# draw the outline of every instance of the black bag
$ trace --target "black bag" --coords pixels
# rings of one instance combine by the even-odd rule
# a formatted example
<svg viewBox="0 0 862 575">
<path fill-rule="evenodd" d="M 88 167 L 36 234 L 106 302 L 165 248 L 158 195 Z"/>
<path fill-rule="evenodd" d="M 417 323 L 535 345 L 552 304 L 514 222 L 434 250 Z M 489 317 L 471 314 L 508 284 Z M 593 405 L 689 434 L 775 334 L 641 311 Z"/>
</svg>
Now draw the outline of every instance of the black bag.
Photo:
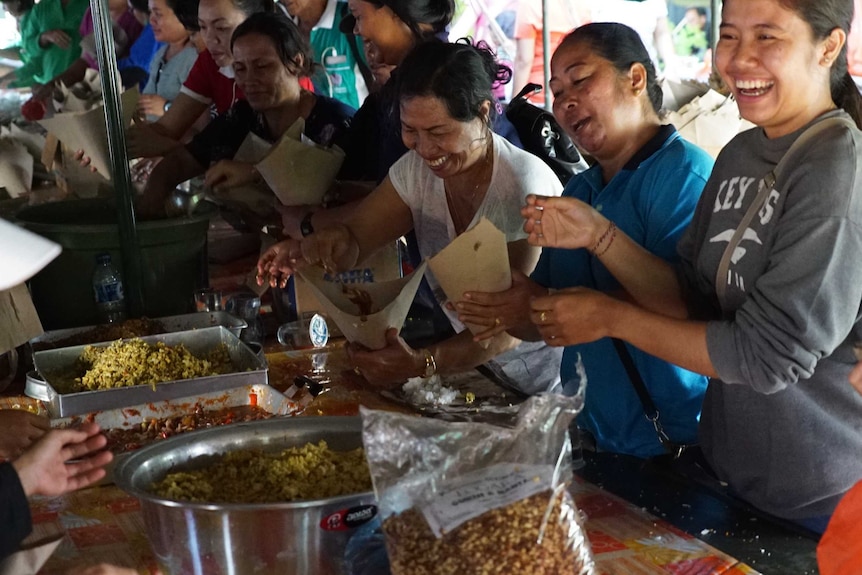
<svg viewBox="0 0 862 575">
<path fill-rule="evenodd" d="M 526 85 L 511 101 L 506 110 L 506 116 L 515 128 L 525 150 L 541 158 L 554 172 L 561 181 L 565 185 L 573 175 L 587 169 L 588 165 L 551 113 L 530 103 L 526 97 L 541 90 L 541 86 L 532 83 Z"/>
</svg>

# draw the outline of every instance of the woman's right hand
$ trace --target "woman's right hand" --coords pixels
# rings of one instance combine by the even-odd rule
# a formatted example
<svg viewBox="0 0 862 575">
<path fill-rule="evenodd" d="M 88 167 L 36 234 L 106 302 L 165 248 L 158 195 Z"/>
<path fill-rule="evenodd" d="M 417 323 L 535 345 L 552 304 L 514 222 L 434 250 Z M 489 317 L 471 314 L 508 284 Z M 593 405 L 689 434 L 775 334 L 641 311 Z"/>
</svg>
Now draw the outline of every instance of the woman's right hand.
<svg viewBox="0 0 862 575">
<path fill-rule="evenodd" d="M 303 259 L 310 264 L 319 264 L 326 270 L 330 272 L 337 272 L 351 269 L 357 264 L 359 255 L 359 245 L 350 228 L 343 224 L 336 224 L 314 233 L 303 240 L 301 246 Z"/>
<path fill-rule="evenodd" d="M 553 197 L 529 195 L 526 204 L 521 210 L 521 215 L 525 219 L 524 230 L 529 234 L 528 241 L 532 245 L 572 249 L 583 248 L 592 249 L 608 227 L 609 221 L 589 205 L 577 199 L 565 197 Z"/>
<path fill-rule="evenodd" d="M 71 38 L 68 33 L 60 29 L 54 29 L 42 33 L 39 38 L 39 44 L 46 48 L 49 44 L 53 44 L 64 50 L 69 48 L 71 45 Z"/>
<path fill-rule="evenodd" d="M 136 121 L 133 125 L 129 127 L 126 133 L 128 157 L 131 159 L 142 157 L 157 157 L 164 156 L 180 144 L 174 139 L 164 135 L 152 124 L 142 121 Z"/>
<path fill-rule="evenodd" d="M 77 150 L 73 156 L 76 161 L 83 167 L 87 168 L 93 173 L 97 172 L 96 168 L 92 165 L 92 161 L 90 157 L 86 155 L 85 150 Z"/>
<path fill-rule="evenodd" d="M 257 263 L 257 271 L 256 280 L 258 285 L 262 286 L 267 284 L 271 287 L 278 287 L 285 288 L 288 278 L 293 274 L 295 270 L 302 266 L 302 253 L 300 245 L 300 241 L 289 238 L 271 246 L 261 255 Z"/>
<path fill-rule="evenodd" d="M 50 420 L 46 417 L 34 414 L 26 410 L 14 409 L 2 409 L 0 413 L 0 458 L 12 459 L 18 456 L 34 442 L 43 436 L 50 428 Z"/>
</svg>

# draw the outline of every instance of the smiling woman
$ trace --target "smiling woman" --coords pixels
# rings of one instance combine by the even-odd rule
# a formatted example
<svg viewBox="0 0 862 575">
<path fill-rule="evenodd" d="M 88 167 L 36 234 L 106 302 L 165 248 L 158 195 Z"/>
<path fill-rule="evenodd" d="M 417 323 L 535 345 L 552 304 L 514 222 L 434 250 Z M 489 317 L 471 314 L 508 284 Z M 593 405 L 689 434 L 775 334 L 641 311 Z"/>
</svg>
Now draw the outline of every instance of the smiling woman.
<svg viewBox="0 0 862 575">
<path fill-rule="evenodd" d="M 621 294 L 621 287 L 604 266 L 601 258 L 613 245 L 616 232 L 624 233 L 654 256 L 674 262 L 676 244 L 689 222 L 713 164 L 706 153 L 684 139 L 669 125 L 662 125 L 657 114 L 663 97 L 649 53 L 635 30 L 619 23 L 596 23 L 579 27 L 564 38 L 552 57 L 550 87 L 554 97 L 554 115 L 579 148 L 597 161 L 588 171 L 572 177 L 562 195 L 593 206 L 615 222 L 584 250 L 545 248 L 530 278 L 525 278 L 503 294 L 471 294 L 470 300 L 457 304 L 465 320 L 490 326 L 499 316 L 501 306 L 509 310 L 502 323 L 515 336 L 565 346 L 561 370 L 562 381 L 573 383 L 563 391 L 575 394 L 579 381 L 575 367 L 581 357 L 590 386 L 577 424 L 593 435 L 600 450 L 644 457 L 659 455 L 666 451 L 652 424 L 644 416 L 644 409 L 614 343 L 606 337 L 585 345 L 569 339 L 584 328 L 581 323 L 570 317 L 579 300 L 570 290 L 588 288 L 609 294 Z M 697 423 L 708 379 L 633 348 L 624 351 L 634 364 L 660 415 L 666 434 L 677 443 L 694 443 L 697 438 Z M 545 307 L 536 315 L 537 326 L 530 321 L 530 298 L 540 297 Z"/>
<path fill-rule="evenodd" d="M 510 266 L 524 273 L 531 271 L 539 251 L 526 245 L 517 208 L 531 190 L 554 196 L 560 193 L 560 181 L 540 159 L 517 148 L 489 130 L 494 111 L 491 87 L 496 80 L 508 81 L 510 70 L 497 64 L 491 51 L 462 42 L 453 44 L 431 41 L 419 45 L 406 57 L 392 78 L 400 111 L 402 140 L 409 151 L 390 168 L 388 177 L 362 201 L 342 224 L 322 228 L 299 243 L 291 240 L 276 245 L 262 256 L 258 264 L 259 275 L 281 278 L 293 272 L 294 266 L 320 262 L 336 270 L 348 269 L 378 249 L 414 229 L 421 257 L 433 257 L 464 231 L 485 217 L 506 235 Z M 413 377 L 460 373 L 485 363 L 528 393 L 544 391 L 558 380 L 560 353 L 541 342 L 523 342 L 501 332 L 485 346 L 473 341 L 472 336 L 453 310 L 444 310 L 456 334 L 423 349 L 412 349 L 398 334 L 400 326 L 391 326 L 386 334 L 387 346 L 375 352 L 351 344 L 350 357 L 367 381 L 381 387 L 394 387 Z M 425 275 L 440 305 L 445 304 L 445 295 L 430 271 Z M 306 258 L 296 263 L 299 252 Z"/>
<path fill-rule="evenodd" d="M 848 72 L 846 38 L 853 14 L 853 0 L 724 0 L 716 66 L 738 102 L 741 115 L 758 126 L 737 136 L 721 151 L 694 216 L 677 249 L 680 259 L 676 269 L 646 252 L 623 232 L 602 249 L 601 262 L 629 294 L 626 302 L 585 290 L 573 295 L 571 319 L 581 328 L 574 343 L 584 343 L 606 336 L 619 338 L 653 355 L 711 377 L 700 421 L 700 441 L 708 461 L 733 492 L 761 509 L 821 532 L 841 496 L 862 476 L 862 399 L 846 381 L 855 361 L 853 346 L 862 340 L 862 267 L 858 255 L 862 249 L 862 99 Z M 574 199 L 533 199 L 523 213 L 531 240 L 537 244 L 571 248 L 595 246 L 612 224 L 603 214 Z M 534 313 L 553 313 L 546 301 L 534 300 Z"/>
<path fill-rule="evenodd" d="M 230 44 L 237 85 L 245 92 L 247 100 L 239 101 L 227 112 L 214 120 L 188 144 L 162 160 L 150 176 L 139 209 L 140 214 L 164 215 L 164 201 L 170 191 L 179 183 L 206 171 L 205 183 L 209 186 L 229 188 L 254 182 L 258 178 L 253 164 L 232 160 L 240 146 L 250 132 L 270 142 L 277 141 L 298 118 L 305 118 L 305 136 L 321 145 L 328 146 L 338 141 L 349 125 L 353 110 L 333 99 L 313 94 L 300 86 L 300 78 L 308 76 L 312 65 L 309 46 L 294 24 L 285 15 L 259 13 L 250 17 L 234 30 Z"/>
</svg>

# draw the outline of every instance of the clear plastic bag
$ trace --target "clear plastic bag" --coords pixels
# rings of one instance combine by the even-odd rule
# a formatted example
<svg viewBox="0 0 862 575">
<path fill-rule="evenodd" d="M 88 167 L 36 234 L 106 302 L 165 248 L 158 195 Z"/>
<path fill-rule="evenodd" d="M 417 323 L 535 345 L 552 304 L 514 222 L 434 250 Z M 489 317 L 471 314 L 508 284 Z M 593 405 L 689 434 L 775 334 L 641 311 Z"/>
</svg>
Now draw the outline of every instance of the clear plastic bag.
<svg viewBox="0 0 862 575">
<path fill-rule="evenodd" d="M 523 404 L 513 427 L 503 427 L 481 423 L 448 422 L 395 413 L 362 409 L 364 444 L 380 509 L 392 575 L 483 575 L 500 574 L 557 575 L 593 575 L 595 569 L 582 518 L 568 489 L 572 478 L 569 424 L 583 405 L 583 392 L 573 397 L 545 393 L 530 398 Z"/>
</svg>

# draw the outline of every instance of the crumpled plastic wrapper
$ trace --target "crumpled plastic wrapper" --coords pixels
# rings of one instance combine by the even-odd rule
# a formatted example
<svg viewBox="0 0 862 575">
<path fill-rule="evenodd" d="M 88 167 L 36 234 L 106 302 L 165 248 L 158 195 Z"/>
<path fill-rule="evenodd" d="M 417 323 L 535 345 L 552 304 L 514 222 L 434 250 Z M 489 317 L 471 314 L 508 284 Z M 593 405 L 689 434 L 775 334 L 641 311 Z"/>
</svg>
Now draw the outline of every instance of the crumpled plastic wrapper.
<svg viewBox="0 0 862 575">
<path fill-rule="evenodd" d="M 531 397 L 522 405 L 513 426 L 452 422 L 362 408 L 363 440 L 379 507 L 393 575 L 463 575 L 528 573 L 532 575 L 594 575 L 595 567 L 582 516 L 568 489 L 572 480 L 571 445 L 567 428 L 583 406 L 583 383 L 580 392 L 572 397 L 549 393 Z"/>
<path fill-rule="evenodd" d="M 715 158 L 724 146 L 738 133 L 753 127 L 751 123 L 741 118 L 736 101 L 713 90 L 710 90 L 701 96 L 696 97 L 676 111 L 669 113 L 665 119 L 673 124 L 682 137 L 702 148 L 708 153 Z"/>
</svg>

